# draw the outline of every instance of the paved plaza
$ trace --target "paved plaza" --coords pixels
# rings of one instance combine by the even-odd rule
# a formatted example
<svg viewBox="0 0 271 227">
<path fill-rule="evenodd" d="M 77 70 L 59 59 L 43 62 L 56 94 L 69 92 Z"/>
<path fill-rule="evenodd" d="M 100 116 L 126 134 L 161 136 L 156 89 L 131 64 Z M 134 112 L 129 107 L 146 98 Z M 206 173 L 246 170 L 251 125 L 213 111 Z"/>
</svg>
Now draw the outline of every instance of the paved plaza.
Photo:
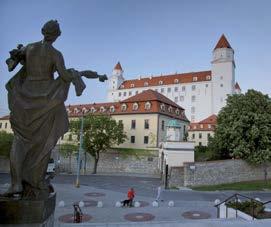
<svg viewBox="0 0 271 227">
<path fill-rule="evenodd" d="M 146 225 L 153 226 L 251 226 L 269 226 L 268 221 L 249 222 L 242 220 L 216 220 L 216 210 L 214 207 L 214 200 L 217 199 L 223 200 L 235 192 L 199 192 L 186 189 L 180 190 L 168 190 L 163 192 L 162 197 L 164 201 L 160 201 L 158 207 L 153 207 L 151 203 L 155 200 L 157 187 L 160 185 L 160 179 L 156 178 L 152 178 L 131 176 L 106 176 L 102 175 L 80 176 L 81 184 L 80 188 L 74 188 L 75 176 L 67 175 L 59 175 L 53 181 L 54 186 L 57 193 L 57 201 L 55 215 L 55 226 L 65 227 L 79 225 L 71 223 L 73 214 L 73 204 L 83 201 L 85 205 L 82 209 L 84 216 L 83 218 L 84 222 L 80 225 L 87 226 L 142 226 Z M 129 187 L 133 187 L 136 192 L 135 201 L 139 201 L 142 206 L 137 208 L 133 207 L 131 208 L 115 207 L 116 202 L 124 200 Z M 246 195 L 254 197 L 258 197 L 265 201 L 271 200 L 271 192 L 247 192 Z M 1 191 L 5 190 L 6 185 L 9 181 L 9 174 L 0 174 L 0 186 Z M 174 207 L 169 207 L 167 203 L 171 200 L 174 201 Z M 103 207 L 99 208 L 96 206 L 99 201 L 103 202 Z M 65 207 L 58 206 L 60 201 L 64 201 Z"/>
</svg>

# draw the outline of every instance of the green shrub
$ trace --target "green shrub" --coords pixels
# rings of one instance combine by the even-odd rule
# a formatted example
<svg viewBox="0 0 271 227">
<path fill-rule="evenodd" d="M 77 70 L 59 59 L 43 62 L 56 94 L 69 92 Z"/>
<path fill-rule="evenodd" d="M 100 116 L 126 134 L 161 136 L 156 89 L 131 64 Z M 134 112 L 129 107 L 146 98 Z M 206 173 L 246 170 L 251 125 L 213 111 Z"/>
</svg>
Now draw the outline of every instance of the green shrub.
<svg viewBox="0 0 271 227">
<path fill-rule="evenodd" d="M 257 216 L 261 215 L 264 211 L 265 208 L 263 204 L 260 202 L 254 200 L 252 201 L 247 200 L 247 201 L 240 202 L 232 201 L 227 202 L 226 205 L 232 208 L 237 209 L 241 211 L 257 218 Z"/>
<path fill-rule="evenodd" d="M 10 152 L 12 145 L 13 138 L 13 134 L 5 132 L 6 131 L 0 131 L 0 155 L 2 156 L 9 157 Z"/>
</svg>

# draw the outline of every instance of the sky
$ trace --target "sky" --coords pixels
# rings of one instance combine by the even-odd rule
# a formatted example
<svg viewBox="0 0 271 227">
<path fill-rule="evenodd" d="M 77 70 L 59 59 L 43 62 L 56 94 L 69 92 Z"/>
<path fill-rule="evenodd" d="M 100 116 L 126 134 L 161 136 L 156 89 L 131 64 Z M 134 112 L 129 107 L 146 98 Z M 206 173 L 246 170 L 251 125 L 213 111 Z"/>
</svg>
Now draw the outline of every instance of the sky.
<svg viewBox="0 0 271 227">
<path fill-rule="evenodd" d="M 243 92 L 253 88 L 271 96 L 271 15 L 270 11 L 271 1 L 267 0 L 203 0 L 111 0 L 49 0 L 45 1 L 33 0 L 0 0 L 0 26 L 1 30 L 0 41 L 0 116 L 8 113 L 7 96 L 5 85 L 20 67 L 12 72 L 8 72 L 5 61 L 9 56 L 9 51 L 20 43 L 25 44 L 42 40 L 41 29 L 44 23 L 51 19 L 56 19 L 60 23 L 62 34 L 53 45 L 64 54 L 66 67 L 81 70 L 91 70 L 110 76 L 115 65 L 119 60 L 123 68 L 125 80 L 146 76 L 207 70 L 211 70 L 212 51 L 221 35 L 225 34 L 235 52 L 236 78 Z M 94 79 L 90 80 L 84 79 L 87 87 L 82 96 L 76 97 L 73 87 L 65 104 L 70 104 L 106 102 L 107 84 Z"/>
</svg>

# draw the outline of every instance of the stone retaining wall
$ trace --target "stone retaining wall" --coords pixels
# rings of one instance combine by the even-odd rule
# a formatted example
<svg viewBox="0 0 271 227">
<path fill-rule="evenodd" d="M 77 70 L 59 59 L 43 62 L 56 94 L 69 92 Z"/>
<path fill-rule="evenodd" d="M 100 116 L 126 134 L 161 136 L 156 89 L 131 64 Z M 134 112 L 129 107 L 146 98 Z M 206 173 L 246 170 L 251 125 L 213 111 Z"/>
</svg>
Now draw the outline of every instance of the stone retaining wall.
<svg viewBox="0 0 271 227">
<path fill-rule="evenodd" d="M 220 160 L 218 161 L 201 162 L 191 163 L 185 163 L 183 169 L 183 175 L 180 167 L 174 167 L 174 171 L 171 171 L 170 184 L 174 184 L 174 183 L 179 182 L 179 186 L 191 186 L 208 185 L 228 183 L 247 181 L 260 180 L 264 179 L 264 174 L 262 166 L 253 166 L 242 160 Z M 271 179 L 271 165 L 269 165 L 268 170 L 268 178 Z"/>
</svg>

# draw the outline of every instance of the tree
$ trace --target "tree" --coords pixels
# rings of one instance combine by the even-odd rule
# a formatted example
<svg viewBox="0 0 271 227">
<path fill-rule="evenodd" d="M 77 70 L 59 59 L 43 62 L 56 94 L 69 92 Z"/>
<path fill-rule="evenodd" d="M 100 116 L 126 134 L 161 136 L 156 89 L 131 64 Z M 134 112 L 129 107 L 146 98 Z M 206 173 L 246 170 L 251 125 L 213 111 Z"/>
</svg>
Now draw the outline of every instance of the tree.
<svg viewBox="0 0 271 227">
<path fill-rule="evenodd" d="M 69 159 L 69 170 L 70 174 L 72 172 L 71 169 L 71 160 L 72 156 L 76 154 L 78 151 L 79 146 L 75 144 L 63 143 L 65 144 L 60 144 L 59 146 L 59 150 L 60 154 L 64 157 L 68 157 Z"/>
<path fill-rule="evenodd" d="M 83 143 L 84 148 L 94 159 L 94 166 L 93 173 L 96 174 L 97 172 L 97 167 L 100 156 L 100 152 L 105 152 L 114 145 L 118 145 L 124 142 L 126 138 L 126 136 L 123 130 L 123 126 L 122 122 L 117 122 L 109 116 L 105 115 L 87 115 L 84 119 L 84 125 L 83 134 L 84 138 Z M 80 119 L 71 122 L 70 127 L 72 131 L 79 135 L 80 131 L 81 120 Z"/>
<path fill-rule="evenodd" d="M 9 157 L 10 151 L 12 146 L 13 138 L 13 134 L 5 132 L 6 131 L 0 131 L 0 155 L 7 157 Z"/>
<path fill-rule="evenodd" d="M 236 94 L 228 97 L 226 106 L 219 113 L 217 121 L 217 127 L 215 130 L 215 136 L 210 142 L 210 146 L 217 149 L 219 152 L 219 156 L 223 158 L 227 158 L 231 157 L 240 158 L 245 160 L 252 164 L 263 165 L 265 179 L 267 179 L 267 162 L 271 161 L 271 100 L 268 95 L 264 95 L 260 92 L 253 90 L 248 90 L 246 94 Z"/>
</svg>

